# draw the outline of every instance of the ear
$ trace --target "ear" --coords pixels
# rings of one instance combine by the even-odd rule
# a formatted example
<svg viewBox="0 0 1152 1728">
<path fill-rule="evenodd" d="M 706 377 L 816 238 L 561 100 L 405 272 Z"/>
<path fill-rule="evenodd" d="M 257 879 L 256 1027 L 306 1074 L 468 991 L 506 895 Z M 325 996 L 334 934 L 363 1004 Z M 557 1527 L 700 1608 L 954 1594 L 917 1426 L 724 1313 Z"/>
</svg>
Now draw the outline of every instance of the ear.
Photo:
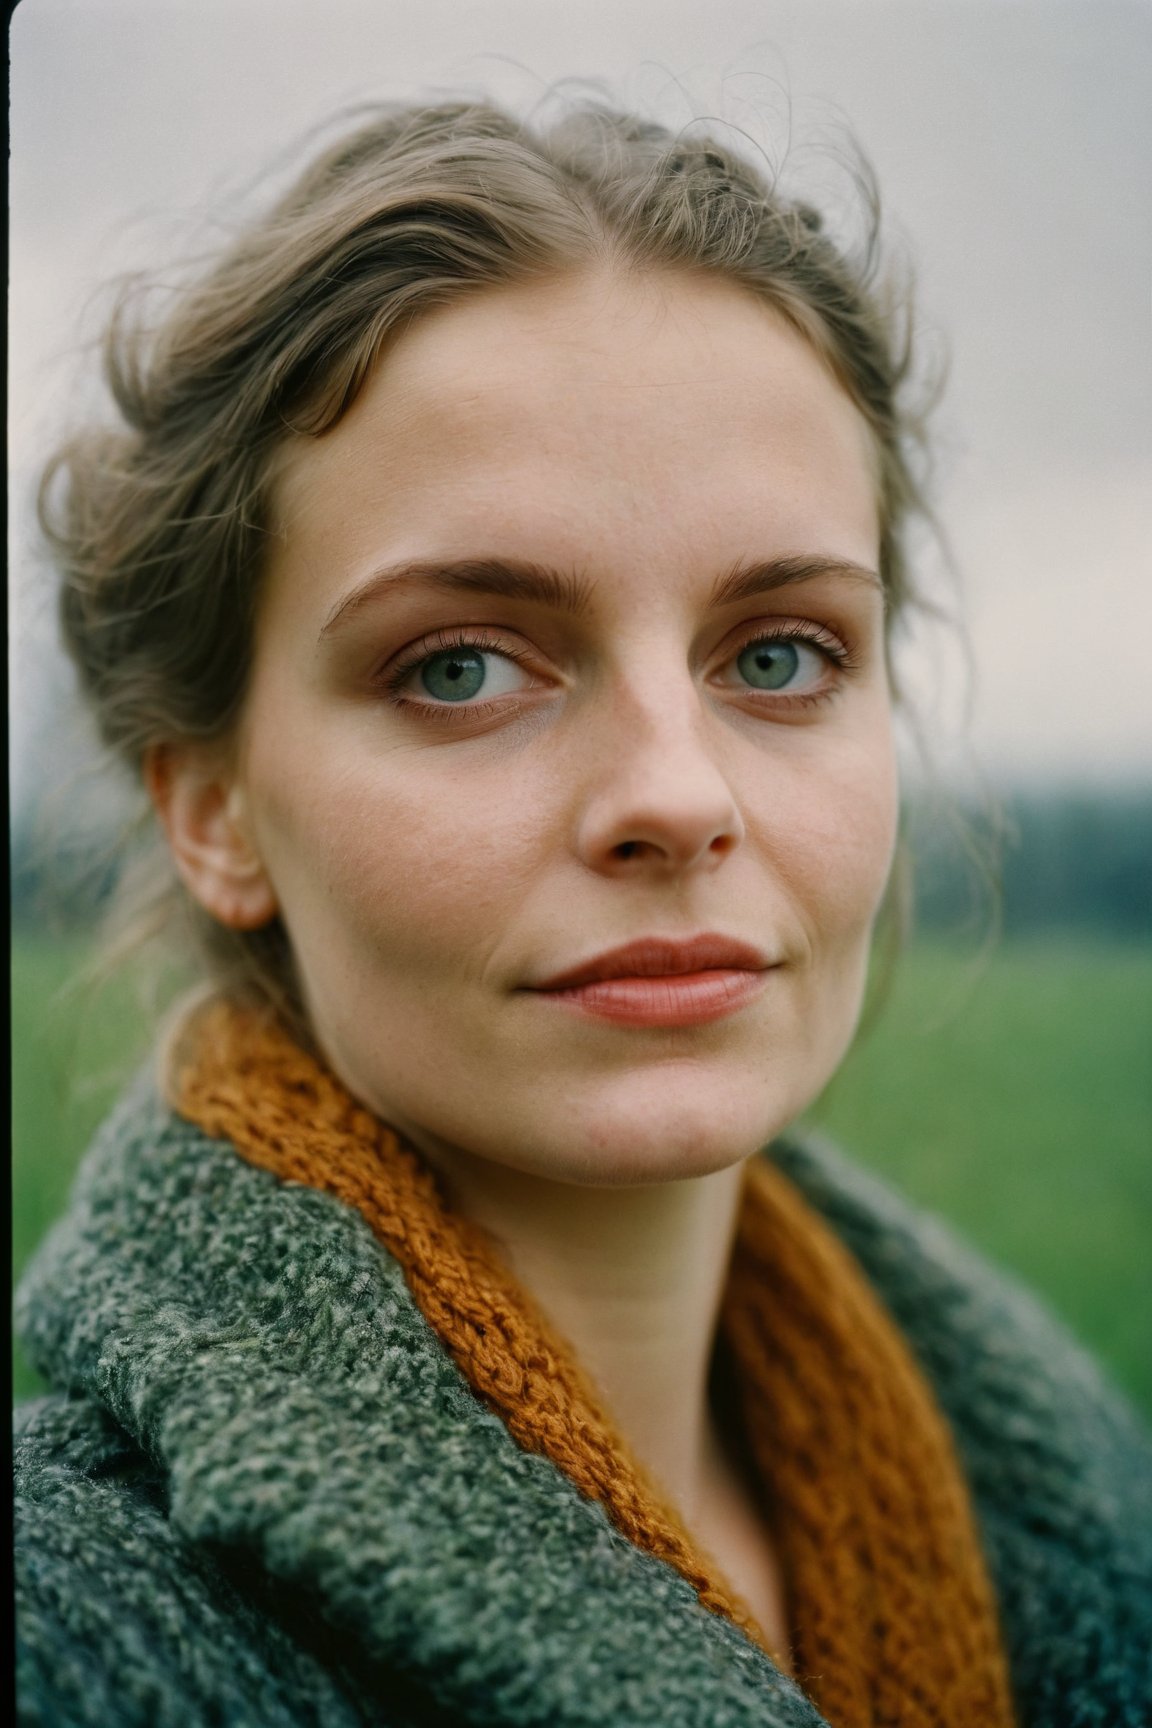
<svg viewBox="0 0 1152 1728">
<path fill-rule="evenodd" d="M 248 832 L 243 794 L 218 746 L 166 745 L 150 748 L 144 760 L 144 782 L 161 823 L 180 876 L 196 900 L 223 925 L 238 930 L 254 929 L 269 923 L 279 910 L 274 890 Z"/>
</svg>

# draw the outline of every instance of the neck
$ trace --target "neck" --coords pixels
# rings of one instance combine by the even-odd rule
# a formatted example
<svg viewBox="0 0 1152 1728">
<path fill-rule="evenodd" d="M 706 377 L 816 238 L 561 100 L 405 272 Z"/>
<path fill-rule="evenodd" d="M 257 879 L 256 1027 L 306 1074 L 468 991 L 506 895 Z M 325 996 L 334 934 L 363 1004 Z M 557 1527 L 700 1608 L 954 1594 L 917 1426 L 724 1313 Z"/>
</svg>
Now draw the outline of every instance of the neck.
<svg viewBox="0 0 1152 1728">
<path fill-rule="evenodd" d="M 740 1165 L 698 1178 L 643 1187 L 603 1189 L 562 1184 L 485 1161 L 454 1157 L 435 1160 L 452 1204 L 496 1237 L 511 1269 L 575 1352 L 635 1455 L 689 1521 L 694 1519 L 723 1465 L 709 1405 L 709 1375 L 719 1308 L 727 1271 L 743 1173 Z"/>
</svg>

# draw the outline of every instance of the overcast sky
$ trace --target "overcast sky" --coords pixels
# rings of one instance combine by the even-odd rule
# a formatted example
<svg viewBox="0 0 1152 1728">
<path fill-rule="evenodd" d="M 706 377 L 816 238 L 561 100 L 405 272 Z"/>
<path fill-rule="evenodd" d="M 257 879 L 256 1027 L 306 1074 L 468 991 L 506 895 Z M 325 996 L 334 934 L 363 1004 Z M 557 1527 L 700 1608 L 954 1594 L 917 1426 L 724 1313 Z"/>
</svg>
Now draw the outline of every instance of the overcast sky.
<svg viewBox="0 0 1152 1728">
<path fill-rule="evenodd" d="M 1152 267 L 1152 7 L 1118 0 L 840 0 L 287 0 L 22 0 L 12 23 L 11 331 L 10 335 L 15 801 L 55 772 L 42 758 L 58 727 L 64 685 L 51 657 L 50 581 L 32 554 L 26 499 L 35 467 L 85 395 L 84 343 L 99 334 L 103 280 L 127 267 L 164 265 L 222 209 L 234 215 L 258 172 L 337 107 L 357 100 L 484 92 L 526 110 L 559 77 L 596 77 L 619 100 L 674 124 L 717 115 L 767 146 L 795 184 L 828 185 L 830 155 L 850 127 L 876 165 L 892 222 L 917 261 L 923 326 L 951 352 L 951 384 L 940 416 L 940 508 L 961 568 L 976 669 L 972 750 L 991 778 L 1152 779 L 1152 409 L 1152 354 L 1148 302 Z M 919 648 L 912 681 L 953 737 L 958 658 L 937 641 Z"/>
</svg>

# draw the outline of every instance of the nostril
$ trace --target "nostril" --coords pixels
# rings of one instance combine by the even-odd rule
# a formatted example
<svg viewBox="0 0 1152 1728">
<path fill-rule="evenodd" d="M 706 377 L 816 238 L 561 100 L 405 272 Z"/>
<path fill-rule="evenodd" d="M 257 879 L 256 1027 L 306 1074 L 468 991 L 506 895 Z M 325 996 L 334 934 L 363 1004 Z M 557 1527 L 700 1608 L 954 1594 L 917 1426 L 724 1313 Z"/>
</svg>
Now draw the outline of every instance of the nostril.
<svg viewBox="0 0 1152 1728">
<path fill-rule="evenodd" d="M 620 843 L 614 849 L 617 857 L 621 859 L 627 859 L 632 857 L 636 851 L 637 843 L 629 841 Z"/>
</svg>

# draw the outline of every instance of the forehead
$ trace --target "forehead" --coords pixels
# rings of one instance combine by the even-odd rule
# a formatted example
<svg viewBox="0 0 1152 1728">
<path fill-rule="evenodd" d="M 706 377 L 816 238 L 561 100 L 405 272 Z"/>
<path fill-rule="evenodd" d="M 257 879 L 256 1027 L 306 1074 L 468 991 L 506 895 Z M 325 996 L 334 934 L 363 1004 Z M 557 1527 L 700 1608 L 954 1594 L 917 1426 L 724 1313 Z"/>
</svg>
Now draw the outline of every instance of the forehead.
<svg viewBox="0 0 1152 1728">
<path fill-rule="evenodd" d="M 447 557 L 492 552 L 598 568 L 626 556 L 710 564 L 755 555 L 816 550 L 862 561 L 874 557 L 877 534 L 875 471 L 870 435 L 862 417 L 804 338 L 777 312 L 729 282 L 689 276 L 599 274 L 487 291 L 425 316 L 389 346 L 351 410 L 321 439 L 294 439 L 282 450 L 272 495 L 283 551 L 347 570 L 383 557 Z"/>
</svg>

